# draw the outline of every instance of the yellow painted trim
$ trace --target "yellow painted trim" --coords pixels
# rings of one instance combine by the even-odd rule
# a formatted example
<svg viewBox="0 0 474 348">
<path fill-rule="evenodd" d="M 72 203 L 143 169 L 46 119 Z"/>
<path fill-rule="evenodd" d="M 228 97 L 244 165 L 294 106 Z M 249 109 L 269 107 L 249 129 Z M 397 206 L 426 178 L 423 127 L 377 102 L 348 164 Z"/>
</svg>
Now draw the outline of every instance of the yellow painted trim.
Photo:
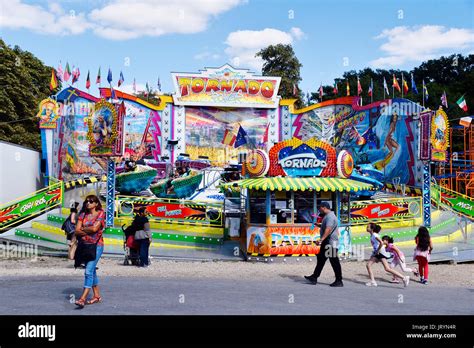
<svg viewBox="0 0 474 348">
<path fill-rule="evenodd" d="M 463 238 L 462 233 L 463 232 L 459 229 L 454 232 L 450 234 L 443 236 L 432 237 L 431 240 L 433 244 L 440 244 L 449 242 L 461 239 Z M 396 242 L 397 246 L 411 246 L 415 247 L 416 245 L 414 240 L 409 240 L 411 241 Z M 468 234 L 471 234 L 473 229 L 472 224 L 468 224 Z"/>
</svg>

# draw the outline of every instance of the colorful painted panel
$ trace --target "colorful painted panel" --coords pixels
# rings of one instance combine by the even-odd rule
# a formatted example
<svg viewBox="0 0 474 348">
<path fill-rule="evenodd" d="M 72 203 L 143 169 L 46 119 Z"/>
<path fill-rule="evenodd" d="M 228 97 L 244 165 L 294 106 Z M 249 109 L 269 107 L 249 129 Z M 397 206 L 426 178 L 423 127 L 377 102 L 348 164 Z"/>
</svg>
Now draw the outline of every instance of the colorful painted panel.
<svg viewBox="0 0 474 348">
<path fill-rule="evenodd" d="M 247 253 L 270 256 L 283 255 L 313 255 L 319 253 L 319 247 L 315 243 L 320 237 L 319 228 L 315 227 L 312 230 L 310 226 L 304 226 L 300 227 L 296 226 L 280 227 L 281 226 L 261 227 L 256 227 L 252 226 L 247 231 Z"/>
<path fill-rule="evenodd" d="M 433 117 L 431 127 L 431 147 L 432 145 L 431 160 L 439 162 L 447 162 L 447 151 L 449 144 L 449 123 L 448 118 L 445 112 L 440 108 Z"/>
<path fill-rule="evenodd" d="M 42 129 L 56 129 L 57 125 L 57 121 L 60 116 L 58 103 L 54 99 L 48 98 L 41 101 L 39 105 L 39 111 L 36 116 L 40 119 L 39 128 Z"/>
<path fill-rule="evenodd" d="M 207 156 L 213 165 L 224 165 L 232 160 L 236 162 L 239 153 L 247 151 L 254 148 L 265 149 L 265 143 L 264 139 L 267 126 L 267 110 L 263 109 L 230 109 L 191 107 L 186 107 L 186 151 L 190 156 L 191 159 L 196 159 L 200 156 Z M 248 136 L 248 141 L 245 145 L 235 148 L 224 140 L 226 135 L 226 131 L 237 135 L 240 126 L 244 129 Z"/>
<path fill-rule="evenodd" d="M 421 106 L 406 99 L 396 99 L 377 102 L 364 106 L 357 105 L 357 97 L 349 98 L 344 97 L 331 101 L 330 105 L 323 103 L 318 107 L 300 114 L 293 114 L 293 136 L 307 141 L 311 136 L 316 136 L 336 147 L 338 152 L 344 149 L 350 152 L 353 157 L 355 166 L 369 166 L 383 177 L 385 182 L 399 181 L 399 183 L 414 186 L 421 186 L 421 168 L 418 164 L 415 137 L 415 123 L 412 116 L 420 111 Z"/>
</svg>

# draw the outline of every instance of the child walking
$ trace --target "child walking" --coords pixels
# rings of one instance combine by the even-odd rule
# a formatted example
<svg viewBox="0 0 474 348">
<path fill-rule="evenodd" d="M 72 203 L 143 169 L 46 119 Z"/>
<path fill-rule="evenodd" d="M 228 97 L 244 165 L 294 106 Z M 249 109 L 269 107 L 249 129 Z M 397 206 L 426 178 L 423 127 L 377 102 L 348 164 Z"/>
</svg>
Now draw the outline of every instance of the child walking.
<svg viewBox="0 0 474 348">
<path fill-rule="evenodd" d="M 430 259 L 431 252 L 433 248 L 431 240 L 428 229 L 422 225 L 418 230 L 418 233 L 415 238 L 416 246 L 414 253 L 413 260 L 417 261 L 419 266 L 420 282 L 426 285 L 428 282 L 428 278 L 429 268 L 428 263 Z"/>
<path fill-rule="evenodd" d="M 381 226 L 374 223 L 369 223 L 367 227 L 367 231 L 371 236 L 370 240 L 373 248 L 372 254 L 369 260 L 366 265 L 370 280 L 366 285 L 376 287 L 377 285 L 376 281 L 375 281 L 373 272 L 371 268 L 374 263 L 382 262 L 383 265 L 386 272 L 391 273 L 395 277 L 402 279 L 405 287 L 409 284 L 410 276 L 404 276 L 398 272 L 390 268 L 388 264 L 387 259 L 391 256 L 385 250 L 385 248 L 381 238 L 380 239 L 379 233 L 381 230 Z"/>
<path fill-rule="evenodd" d="M 390 263 L 390 268 L 393 269 L 399 266 L 403 272 L 413 272 L 417 278 L 419 276 L 418 272 L 415 267 L 415 269 L 410 268 L 406 266 L 404 253 L 395 245 L 392 237 L 386 235 L 382 237 L 382 241 L 385 247 L 385 250 L 393 255 L 393 259 Z M 399 283 L 399 281 L 396 277 L 392 275 L 391 283 Z"/>
</svg>

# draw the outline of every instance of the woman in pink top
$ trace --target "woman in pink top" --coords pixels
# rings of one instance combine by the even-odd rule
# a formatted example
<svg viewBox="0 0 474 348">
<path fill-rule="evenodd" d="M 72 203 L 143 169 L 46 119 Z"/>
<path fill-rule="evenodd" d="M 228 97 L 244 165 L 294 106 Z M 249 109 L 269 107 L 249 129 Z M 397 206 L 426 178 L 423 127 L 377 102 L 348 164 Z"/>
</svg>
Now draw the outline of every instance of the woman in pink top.
<svg viewBox="0 0 474 348">
<path fill-rule="evenodd" d="M 96 266 L 104 250 L 104 245 L 103 234 L 105 227 L 105 213 L 97 196 L 93 195 L 90 195 L 86 197 L 83 208 L 83 212 L 79 215 L 75 233 L 80 239 L 80 243 L 96 245 L 96 260 L 88 261 L 85 266 L 85 279 L 83 292 L 81 296 L 75 303 L 78 307 L 82 308 L 87 304 L 94 304 L 102 301 L 99 288 L 99 280 L 96 271 Z M 91 300 L 86 300 L 92 287 L 93 296 Z"/>
<path fill-rule="evenodd" d="M 417 277 L 419 272 L 415 269 L 410 268 L 406 266 L 404 253 L 395 245 L 393 244 L 394 242 L 393 238 L 387 235 L 382 237 L 382 241 L 385 246 L 385 250 L 393 255 L 393 258 L 389 266 L 393 269 L 398 266 L 400 267 L 403 272 L 413 272 Z M 392 277 L 391 283 L 399 283 L 399 279 Z"/>
</svg>

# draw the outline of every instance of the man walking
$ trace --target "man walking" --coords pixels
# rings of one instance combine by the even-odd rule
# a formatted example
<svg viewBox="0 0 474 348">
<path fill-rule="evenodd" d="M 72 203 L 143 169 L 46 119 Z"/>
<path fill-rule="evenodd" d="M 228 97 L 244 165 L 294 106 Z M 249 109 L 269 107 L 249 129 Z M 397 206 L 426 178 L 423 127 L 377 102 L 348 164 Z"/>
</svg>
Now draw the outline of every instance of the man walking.
<svg viewBox="0 0 474 348">
<path fill-rule="evenodd" d="M 322 221 L 320 231 L 320 240 L 316 242 L 320 246 L 320 250 L 317 256 L 317 264 L 313 274 L 309 276 L 304 277 L 313 284 L 316 285 L 318 277 L 319 277 L 328 258 L 335 274 L 336 280 L 329 286 L 334 287 L 343 287 L 341 267 L 338 256 L 338 243 L 339 237 L 338 220 L 334 212 L 330 209 L 330 205 L 326 202 L 321 202 L 319 209 L 325 215 Z"/>
</svg>

